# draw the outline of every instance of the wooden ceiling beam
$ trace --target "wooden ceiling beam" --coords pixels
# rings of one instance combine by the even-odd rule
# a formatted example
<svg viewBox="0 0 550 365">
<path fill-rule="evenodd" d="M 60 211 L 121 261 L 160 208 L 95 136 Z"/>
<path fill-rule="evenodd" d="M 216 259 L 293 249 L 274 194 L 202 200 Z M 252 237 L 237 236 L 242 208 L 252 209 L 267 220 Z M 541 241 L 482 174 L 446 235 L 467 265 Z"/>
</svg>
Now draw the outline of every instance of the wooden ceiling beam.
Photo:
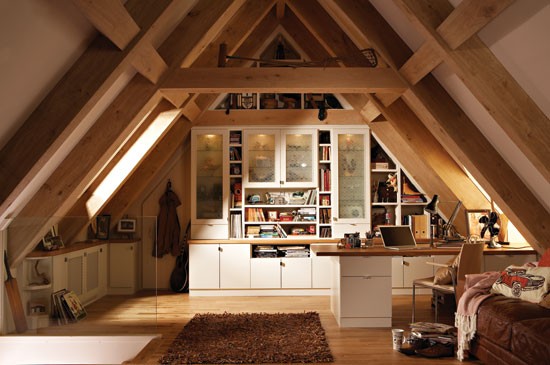
<svg viewBox="0 0 550 365">
<path fill-rule="evenodd" d="M 72 0 L 88 20 L 93 24 L 95 28 L 116 45 L 119 49 L 123 50 L 139 32 L 140 28 L 126 9 L 121 1 L 103 0 L 96 0 L 92 1 L 86 0 Z"/>
<path fill-rule="evenodd" d="M 146 42 L 136 49 L 135 55 L 132 61 L 132 64 L 136 70 L 154 84 L 158 82 L 162 74 L 169 68 L 162 58 L 151 44 Z"/>
<path fill-rule="evenodd" d="M 175 72 L 162 85 L 162 89 L 177 89 L 193 93 L 259 92 L 308 92 L 317 93 L 330 92 L 334 93 L 379 92 L 401 93 L 405 91 L 405 86 L 400 78 L 394 70 L 381 68 L 315 68 L 311 67 L 299 68 L 266 68 L 202 68 L 182 69 Z"/>
<path fill-rule="evenodd" d="M 437 47 L 433 41 L 427 41 L 411 56 L 399 70 L 400 74 L 412 85 L 414 85 L 439 65 L 442 61 L 442 57 L 439 53 L 439 47 Z"/>
<path fill-rule="evenodd" d="M 285 15 L 286 0 L 277 0 L 276 7 L 276 18 L 279 20 L 283 19 Z"/>
<path fill-rule="evenodd" d="M 28 188 L 65 141 L 86 118 L 93 109 L 99 104 L 101 99 L 116 83 L 128 69 L 134 57 L 132 50 L 144 43 L 163 36 L 172 25 L 175 13 L 181 13 L 181 19 L 195 2 L 187 2 L 162 0 L 152 3 L 139 0 L 129 0 L 126 4 L 128 11 L 142 30 L 123 51 L 119 51 L 104 36 L 98 36 L 33 112 L 0 152 L 0 220 L 19 208 L 12 203 Z M 168 19 L 171 21 L 158 21 L 161 19 Z"/>
<path fill-rule="evenodd" d="M 453 50 L 457 48 L 467 40 L 478 32 L 516 0 L 464 0 L 453 10 L 437 28 L 437 31 L 445 41 L 449 47 Z"/>
<path fill-rule="evenodd" d="M 450 3 L 432 0 L 421 2 L 412 0 L 397 0 L 398 4 L 417 28 L 430 39 L 436 42 L 445 61 L 463 82 L 507 135 L 519 148 L 543 176 L 550 182 L 550 164 L 548 164 L 548 152 L 550 148 L 550 121 L 542 111 L 504 67 L 490 50 L 477 36 L 472 36 L 454 51 L 438 32 L 438 27 L 445 24 L 445 20 L 452 15 L 454 9 Z"/>
</svg>

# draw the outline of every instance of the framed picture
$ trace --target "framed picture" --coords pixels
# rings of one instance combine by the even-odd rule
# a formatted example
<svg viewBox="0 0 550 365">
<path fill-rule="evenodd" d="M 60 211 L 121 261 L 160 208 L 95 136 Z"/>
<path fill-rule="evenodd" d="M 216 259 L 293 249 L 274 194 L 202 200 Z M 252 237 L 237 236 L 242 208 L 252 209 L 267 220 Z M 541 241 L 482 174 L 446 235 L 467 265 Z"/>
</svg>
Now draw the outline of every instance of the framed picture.
<svg viewBox="0 0 550 365">
<path fill-rule="evenodd" d="M 272 222 L 277 221 L 278 221 L 278 212 L 276 211 L 268 211 L 268 221 Z"/>
<path fill-rule="evenodd" d="M 136 230 L 136 220 L 134 219 L 120 219 L 118 223 L 117 230 L 118 232 L 125 233 L 134 233 Z"/>
<path fill-rule="evenodd" d="M 484 225 L 484 224 L 479 222 L 479 219 L 484 216 L 489 216 L 490 210 L 488 209 L 482 209 L 480 210 L 467 210 L 466 213 L 467 232 L 467 236 L 475 235 L 479 236 L 482 240 L 489 240 L 489 238 L 482 238 L 481 235 L 481 231 Z"/>
<path fill-rule="evenodd" d="M 52 226 L 52 227 L 43 238 L 42 241 L 42 245 L 44 250 L 49 251 L 55 250 L 57 249 L 64 248 L 64 246 L 63 242 L 61 238 L 62 237 L 57 234 L 57 228 L 56 226 Z"/>
<path fill-rule="evenodd" d="M 97 226 L 96 234 L 96 238 L 99 239 L 107 240 L 109 238 L 110 220 L 110 215 L 98 215 L 96 218 L 96 228 Z"/>
</svg>

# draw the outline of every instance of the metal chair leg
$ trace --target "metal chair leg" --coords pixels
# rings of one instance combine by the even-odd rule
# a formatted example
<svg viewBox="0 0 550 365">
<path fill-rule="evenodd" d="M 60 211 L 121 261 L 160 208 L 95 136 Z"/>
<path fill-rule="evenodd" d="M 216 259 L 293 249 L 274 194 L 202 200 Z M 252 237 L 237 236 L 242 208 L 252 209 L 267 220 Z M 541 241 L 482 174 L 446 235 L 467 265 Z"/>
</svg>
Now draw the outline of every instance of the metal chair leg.
<svg viewBox="0 0 550 365">
<path fill-rule="evenodd" d="M 438 306 L 439 302 L 438 293 L 437 291 L 434 291 L 435 297 L 435 323 L 438 323 Z"/>
<path fill-rule="evenodd" d="M 412 296 L 412 322 L 410 323 L 414 323 L 415 321 L 415 285 L 413 281 Z"/>
</svg>

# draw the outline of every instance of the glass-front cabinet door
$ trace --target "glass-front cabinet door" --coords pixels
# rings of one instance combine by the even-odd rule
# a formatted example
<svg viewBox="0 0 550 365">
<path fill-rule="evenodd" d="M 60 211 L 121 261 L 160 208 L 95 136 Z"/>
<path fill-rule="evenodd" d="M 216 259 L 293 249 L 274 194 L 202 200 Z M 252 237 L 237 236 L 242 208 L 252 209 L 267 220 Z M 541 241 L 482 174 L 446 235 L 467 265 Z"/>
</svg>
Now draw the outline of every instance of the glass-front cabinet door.
<svg viewBox="0 0 550 365">
<path fill-rule="evenodd" d="M 367 167 L 369 147 L 368 141 L 369 135 L 368 129 L 361 130 L 347 129 L 345 130 L 337 130 L 336 136 L 337 150 L 337 183 L 335 184 L 338 190 L 335 223 L 349 223 L 352 227 L 343 228 L 348 230 L 354 227 L 363 235 L 365 229 L 369 228 L 363 224 L 368 222 L 370 201 L 369 186 L 369 171 Z"/>
<path fill-rule="evenodd" d="M 192 147 L 191 151 L 192 171 L 192 202 L 192 224 L 222 224 L 227 225 L 228 205 L 228 189 L 224 175 L 227 176 L 228 168 L 228 154 L 227 150 L 228 140 L 228 136 L 227 131 L 199 130 L 192 130 Z"/>
<path fill-rule="evenodd" d="M 248 187 L 279 186 L 280 180 L 280 130 L 244 130 L 244 151 L 248 152 L 244 160 L 243 174 L 243 181 Z"/>
<path fill-rule="evenodd" d="M 286 187 L 292 187 L 317 186 L 316 164 L 317 158 L 317 134 L 316 130 L 295 130 L 291 129 L 281 131 L 282 137 L 282 160 L 283 162 L 281 167 L 282 183 Z"/>
</svg>

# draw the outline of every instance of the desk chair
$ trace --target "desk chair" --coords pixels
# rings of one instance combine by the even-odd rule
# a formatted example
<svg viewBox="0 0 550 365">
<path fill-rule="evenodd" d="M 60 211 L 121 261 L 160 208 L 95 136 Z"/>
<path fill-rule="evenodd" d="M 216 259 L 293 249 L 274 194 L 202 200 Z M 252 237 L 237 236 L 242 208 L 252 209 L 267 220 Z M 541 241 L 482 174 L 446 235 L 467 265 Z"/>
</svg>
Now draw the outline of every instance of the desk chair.
<svg viewBox="0 0 550 365">
<path fill-rule="evenodd" d="M 430 265 L 447 268 L 450 272 L 451 280 L 451 284 L 434 284 L 434 277 L 413 280 L 412 301 L 412 323 L 415 323 L 415 291 L 417 286 L 421 287 L 430 288 L 434 294 L 440 293 L 445 294 L 454 294 L 456 304 L 463 292 L 463 287 L 466 274 L 481 273 L 482 266 L 484 243 L 478 243 L 474 244 L 464 243 L 459 254 L 458 264 L 455 268 L 449 264 L 443 264 L 432 262 L 426 262 Z M 438 301 L 436 297 L 435 304 L 435 322 L 438 323 Z"/>
</svg>

